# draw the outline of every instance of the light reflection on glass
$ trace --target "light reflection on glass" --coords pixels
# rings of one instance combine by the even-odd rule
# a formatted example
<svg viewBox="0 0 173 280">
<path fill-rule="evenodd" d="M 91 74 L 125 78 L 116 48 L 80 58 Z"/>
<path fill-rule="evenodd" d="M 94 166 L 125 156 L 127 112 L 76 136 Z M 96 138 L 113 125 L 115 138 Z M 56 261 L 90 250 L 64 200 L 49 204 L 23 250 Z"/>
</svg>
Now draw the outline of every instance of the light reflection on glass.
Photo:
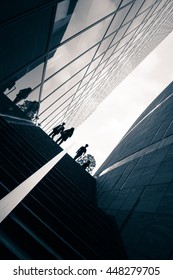
<svg viewBox="0 0 173 280">
<path fill-rule="evenodd" d="M 122 0 L 117 0 L 111 1 L 113 0 L 107 0 L 105 5 L 105 0 L 94 0 L 81 0 L 77 2 L 77 3 L 74 14 L 73 14 L 69 25 L 65 34 L 63 38 L 63 41 L 80 31 L 92 24 L 96 22 L 112 12 L 116 11 L 121 1 Z M 87 38 L 89 38 L 88 35 Z"/>
<path fill-rule="evenodd" d="M 115 17 L 106 35 L 107 36 L 113 32 L 117 30 L 118 30 L 126 16 L 128 11 L 130 10 L 131 5 L 127 5 L 129 6 L 126 6 L 116 13 Z"/>
</svg>

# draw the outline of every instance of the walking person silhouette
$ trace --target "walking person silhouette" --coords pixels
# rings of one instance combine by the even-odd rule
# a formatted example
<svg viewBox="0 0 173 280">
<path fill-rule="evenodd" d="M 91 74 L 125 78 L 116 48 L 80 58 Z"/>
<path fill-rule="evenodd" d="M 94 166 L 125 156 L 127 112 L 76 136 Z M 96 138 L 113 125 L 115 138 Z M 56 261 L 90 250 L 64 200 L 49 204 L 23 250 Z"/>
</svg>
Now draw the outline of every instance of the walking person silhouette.
<svg viewBox="0 0 173 280">
<path fill-rule="evenodd" d="M 73 135 L 74 131 L 74 127 L 71 128 L 66 130 L 65 130 L 61 132 L 61 135 L 56 141 L 57 144 L 59 141 L 59 145 L 63 142 L 67 140 L 67 139 Z"/>
<path fill-rule="evenodd" d="M 63 130 L 64 132 L 65 126 L 64 128 L 65 123 L 63 121 L 63 123 L 59 125 L 52 129 L 54 130 L 48 135 L 53 137 L 52 138 L 53 140 L 54 136 L 62 132 Z"/>
<path fill-rule="evenodd" d="M 86 153 L 87 149 L 87 147 L 90 145 L 86 144 L 85 146 L 80 147 L 77 151 L 75 156 L 74 159 L 75 160 L 81 156 Z"/>
</svg>

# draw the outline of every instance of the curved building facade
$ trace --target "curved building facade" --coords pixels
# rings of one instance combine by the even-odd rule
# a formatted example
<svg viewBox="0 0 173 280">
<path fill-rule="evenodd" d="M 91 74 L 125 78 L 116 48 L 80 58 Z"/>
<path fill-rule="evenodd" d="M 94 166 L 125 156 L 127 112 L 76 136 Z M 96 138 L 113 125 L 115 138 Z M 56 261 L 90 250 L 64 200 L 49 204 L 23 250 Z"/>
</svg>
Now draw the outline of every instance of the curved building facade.
<svg viewBox="0 0 173 280">
<path fill-rule="evenodd" d="M 111 215 L 116 219 L 129 259 L 173 259 L 173 174 L 172 170 L 173 162 L 173 118 L 172 114 L 173 106 L 173 81 L 148 107 L 136 121 L 96 173 L 97 177 L 97 189 L 98 205 L 106 214 Z"/>
</svg>

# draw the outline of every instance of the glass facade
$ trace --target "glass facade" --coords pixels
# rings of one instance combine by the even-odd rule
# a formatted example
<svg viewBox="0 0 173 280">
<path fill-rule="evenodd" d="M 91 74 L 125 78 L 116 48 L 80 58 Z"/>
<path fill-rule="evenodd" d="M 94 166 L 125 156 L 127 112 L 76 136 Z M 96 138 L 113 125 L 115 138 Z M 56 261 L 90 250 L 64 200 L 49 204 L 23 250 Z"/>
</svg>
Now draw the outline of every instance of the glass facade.
<svg viewBox="0 0 173 280">
<path fill-rule="evenodd" d="M 75 0 L 65 0 L 55 1 L 51 0 L 27 1 L 27 3 L 14 4 L 12 0 L 8 0 L 5 4 L 1 4 L 2 20 L 0 24 L 0 34 L 3 39 L 0 49 L 1 60 L 0 77 L 0 84 L 1 98 L 5 102 L 12 101 L 11 105 L 6 106 L 6 110 L 1 109 L 1 114 L 15 115 L 15 106 L 17 106 L 42 127 L 48 134 L 54 126 L 63 121 L 69 126 L 77 127 L 91 114 L 102 100 L 141 62 L 173 29 L 173 4 L 171 0 L 139 0 L 134 1 L 120 0 Z M 7 5 L 14 7 L 14 11 L 7 9 Z M 29 111 L 28 106 L 30 106 L 31 115 Z"/>
</svg>

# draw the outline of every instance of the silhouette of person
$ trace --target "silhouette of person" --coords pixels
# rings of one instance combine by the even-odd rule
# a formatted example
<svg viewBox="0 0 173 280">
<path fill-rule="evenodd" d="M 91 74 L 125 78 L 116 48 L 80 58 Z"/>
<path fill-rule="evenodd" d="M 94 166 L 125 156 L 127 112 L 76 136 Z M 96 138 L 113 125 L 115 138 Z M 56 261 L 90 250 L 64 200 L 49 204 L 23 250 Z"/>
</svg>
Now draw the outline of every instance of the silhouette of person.
<svg viewBox="0 0 173 280">
<path fill-rule="evenodd" d="M 74 158 L 74 160 L 75 160 L 81 156 L 86 153 L 87 149 L 88 145 L 89 146 L 87 143 L 86 145 L 81 147 L 77 150 L 76 155 Z"/>
<path fill-rule="evenodd" d="M 14 100 L 13 101 L 14 105 L 15 104 L 19 102 L 23 99 L 26 99 L 31 92 L 32 90 L 32 88 L 28 87 L 30 88 L 21 89 L 17 95 L 16 96 Z"/>
<path fill-rule="evenodd" d="M 70 137 L 72 136 L 74 131 L 74 127 L 73 126 L 72 128 L 65 130 L 61 132 L 61 135 L 56 141 L 57 144 L 59 141 L 59 145 L 64 141 L 65 141 Z"/>
<path fill-rule="evenodd" d="M 85 169 L 88 167 L 89 167 L 89 166 L 91 162 L 89 159 L 88 161 L 82 164 L 81 166 Z"/>
<path fill-rule="evenodd" d="M 63 121 L 63 123 L 59 125 L 52 129 L 54 130 L 48 135 L 53 137 L 52 138 L 53 140 L 54 136 L 62 132 L 63 130 L 64 132 L 65 126 L 64 128 L 65 123 Z"/>
</svg>

